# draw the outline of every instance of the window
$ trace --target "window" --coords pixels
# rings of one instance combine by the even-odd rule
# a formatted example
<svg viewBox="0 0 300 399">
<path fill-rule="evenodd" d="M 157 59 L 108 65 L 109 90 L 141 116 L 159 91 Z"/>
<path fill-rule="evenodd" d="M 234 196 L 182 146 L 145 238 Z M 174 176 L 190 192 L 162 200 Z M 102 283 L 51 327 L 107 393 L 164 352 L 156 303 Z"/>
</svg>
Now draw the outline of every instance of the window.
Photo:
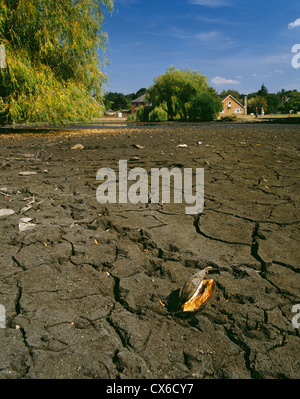
<svg viewBox="0 0 300 399">
<path fill-rule="evenodd" d="M 242 113 L 242 109 L 240 108 L 235 108 L 235 111 L 233 112 L 238 113 Z"/>
</svg>

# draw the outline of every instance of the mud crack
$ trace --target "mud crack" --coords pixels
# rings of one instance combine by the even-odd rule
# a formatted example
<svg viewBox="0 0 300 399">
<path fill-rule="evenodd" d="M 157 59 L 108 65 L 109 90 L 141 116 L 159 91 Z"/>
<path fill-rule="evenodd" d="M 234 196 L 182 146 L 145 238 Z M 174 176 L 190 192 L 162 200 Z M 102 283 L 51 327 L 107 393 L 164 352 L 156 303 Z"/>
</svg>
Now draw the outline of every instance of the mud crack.
<svg viewBox="0 0 300 399">
<path fill-rule="evenodd" d="M 255 224 L 252 235 L 251 254 L 261 265 L 261 273 L 260 275 L 264 278 L 266 278 L 267 264 L 261 257 L 258 252 L 259 252 L 259 244 L 258 239 L 265 239 L 265 237 L 259 233 L 259 229 L 260 227 L 259 223 L 255 223 Z"/>
<path fill-rule="evenodd" d="M 234 241 L 230 241 L 219 238 L 214 237 L 207 234 L 202 231 L 200 227 L 200 220 L 201 216 L 200 214 L 194 217 L 194 222 L 193 224 L 197 233 L 207 239 L 222 243 L 227 244 L 234 245 L 238 245 L 249 246 L 249 244 L 244 242 Z"/>
</svg>

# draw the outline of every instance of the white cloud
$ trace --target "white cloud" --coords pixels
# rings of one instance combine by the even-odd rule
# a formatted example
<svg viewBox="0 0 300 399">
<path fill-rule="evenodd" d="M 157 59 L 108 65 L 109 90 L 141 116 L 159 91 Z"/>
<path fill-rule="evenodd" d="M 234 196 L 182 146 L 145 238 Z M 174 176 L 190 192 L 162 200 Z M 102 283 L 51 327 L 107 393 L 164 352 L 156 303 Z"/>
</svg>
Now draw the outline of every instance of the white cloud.
<svg viewBox="0 0 300 399">
<path fill-rule="evenodd" d="M 297 19 L 293 22 L 289 23 L 288 28 L 291 29 L 295 28 L 299 26 L 300 26 L 300 18 Z"/>
<path fill-rule="evenodd" d="M 204 6 L 215 7 L 229 6 L 233 4 L 232 3 L 230 0 L 190 0 L 190 3 L 193 4 Z"/>
<path fill-rule="evenodd" d="M 126 46 L 131 47 L 135 47 L 140 46 L 144 43 L 140 41 L 136 41 L 138 42 L 125 43 Z"/>
<path fill-rule="evenodd" d="M 224 78 L 219 76 L 215 76 L 217 77 L 212 78 L 212 83 L 217 84 L 240 84 L 240 81 L 229 79 Z"/>
<path fill-rule="evenodd" d="M 225 36 L 219 32 L 215 31 L 195 33 L 191 33 L 184 30 L 180 28 L 173 27 L 167 32 L 158 32 L 160 31 L 152 32 L 146 32 L 147 34 L 156 35 L 166 36 L 167 35 L 175 37 L 180 39 L 187 40 L 192 40 L 202 44 L 213 49 L 226 49 L 234 47 L 236 43 L 229 37 Z"/>
<path fill-rule="evenodd" d="M 218 18 L 214 18 L 202 16 L 193 16 L 190 18 L 205 22 L 206 23 L 210 23 L 216 25 L 236 26 L 244 25 L 242 26 L 251 25 L 247 22 L 235 21 L 231 21 L 224 19 Z"/>
<path fill-rule="evenodd" d="M 219 32 L 215 31 L 210 31 L 212 32 L 205 32 L 199 33 L 195 35 L 195 38 L 199 40 L 212 48 L 222 48 L 222 49 L 226 48 L 230 48 L 234 47 L 235 43 L 231 38 L 225 36 Z"/>
<path fill-rule="evenodd" d="M 217 39 L 217 40 L 221 38 L 222 36 L 222 35 L 215 31 L 210 31 L 212 32 L 208 32 L 198 33 L 196 36 L 197 38 L 203 41 L 209 41 Z"/>
</svg>

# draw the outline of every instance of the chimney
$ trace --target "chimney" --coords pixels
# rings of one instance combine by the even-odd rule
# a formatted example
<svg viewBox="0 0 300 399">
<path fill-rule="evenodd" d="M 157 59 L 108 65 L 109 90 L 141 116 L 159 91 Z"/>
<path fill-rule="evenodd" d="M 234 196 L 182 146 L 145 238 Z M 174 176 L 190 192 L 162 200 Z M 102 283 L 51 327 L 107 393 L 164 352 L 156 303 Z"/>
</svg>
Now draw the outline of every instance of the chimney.
<svg viewBox="0 0 300 399">
<path fill-rule="evenodd" d="M 244 96 L 244 101 L 245 115 L 247 115 L 247 95 Z"/>
</svg>

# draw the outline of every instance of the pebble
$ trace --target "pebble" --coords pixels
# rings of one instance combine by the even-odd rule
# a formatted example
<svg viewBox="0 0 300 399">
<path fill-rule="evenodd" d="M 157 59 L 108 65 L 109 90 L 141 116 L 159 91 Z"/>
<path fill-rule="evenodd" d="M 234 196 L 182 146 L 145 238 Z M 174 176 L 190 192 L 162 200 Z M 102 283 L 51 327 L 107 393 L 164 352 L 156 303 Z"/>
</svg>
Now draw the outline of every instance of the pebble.
<svg viewBox="0 0 300 399">
<path fill-rule="evenodd" d="M 0 217 L 3 216 L 9 216 L 15 213 L 14 210 L 10 209 L 0 209 Z"/>
<path fill-rule="evenodd" d="M 81 144 L 76 144 L 78 145 L 74 145 L 71 149 L 72 150 L 79 150 L 77 149 L 82 150 L 84 149 L 84 146 Z"/>
<path fill-rule="evenodd" d="M 22 171 L 18 173 L 20 174 L 18 175 L 25 176 L 35 175 L 38 173 L 34 171 Z"/>
</svg>

